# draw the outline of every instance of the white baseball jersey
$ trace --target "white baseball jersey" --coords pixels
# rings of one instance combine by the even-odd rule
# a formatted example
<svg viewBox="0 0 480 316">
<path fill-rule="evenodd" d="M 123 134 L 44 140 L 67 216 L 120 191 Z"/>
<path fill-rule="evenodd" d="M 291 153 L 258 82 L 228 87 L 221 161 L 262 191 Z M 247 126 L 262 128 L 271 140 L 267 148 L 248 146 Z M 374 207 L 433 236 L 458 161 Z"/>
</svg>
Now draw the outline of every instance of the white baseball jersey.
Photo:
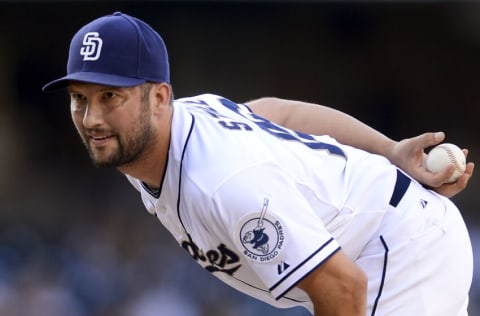
<svg viewBox="0 0 480 316">
<path fill-rule="evenodd" d="M 389 289 L 382 289 L 386 278 L 395 279 L 395 275 L 385 276 L 388 248 L 385 239 L 389 232 L 384 229 L 399 221 L 396 217 L 385 224 L 386 214 L 393 211 L 402 200 L 411 180 L 402 174 L 385 158 L 340 144 L 328 136 L 312 136 L 292 131 L 274 124 L 252 113 L 248 107 L 214 95 L 195 96 L 174 101 L 172 133 L 167 165 L 160 190 L 154 193 L 137 179 L 127 176 L 130 181 L 141 193 L 142 199 L 148 211 L 156 216 L 180 244 L 201 266 L 232 287 L 277 307 L 289 307 L 301 305 L 313 312 L 313 306 L 307 294 L 295 286 L 299 281 L 340 249 L 365 270 L 369 278 L 368 306 L 373 316 L 383 298 L 389 303 Z M 363 254 L 373 249 L 380 257 L 380 265 L 368 262 L 369 254 Z M 427 198 L 440 200 L 435 194 L 419 188 L 431 195 Z M 398 185 L 399 173 L 404 181 Z"/>
</svg>

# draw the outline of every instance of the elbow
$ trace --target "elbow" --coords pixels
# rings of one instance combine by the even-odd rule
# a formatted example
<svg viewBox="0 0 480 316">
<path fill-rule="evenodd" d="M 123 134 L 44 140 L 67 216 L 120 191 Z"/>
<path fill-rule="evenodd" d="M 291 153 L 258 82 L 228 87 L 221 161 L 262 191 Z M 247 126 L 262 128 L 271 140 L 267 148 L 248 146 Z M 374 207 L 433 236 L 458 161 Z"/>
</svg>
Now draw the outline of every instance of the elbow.
<svg viewBox="0 0 480 316">
<path fill-rule="evenodd" d="M 355 271 L 355 273 L 351 275 L 349 279 L 348 284 L 345 283 L 341 292 L 343 292 L 343 296 L 342 301 L 345 303 L 350 305 L 350 309 L 346 314 L 353 315 L 360 315 L 364 316 L 366 312 L 367 291 L 368 283 L 368 279 L 366 275 L 361 269 Z"/>
<path fill-rule="evenodd" d="M 326 299 L 332 301 L 337 301 L 337 305 L 330 310 L 328 308 L 324 310 L 326 302 L 324 301 L 325 297 L 320 302 L 313 300 L 316 310 L 321 311 L 319 315 L 327 314 L 330 315 L 330 313 L 337 315 L 346 315 L 365 316 L 366 310 L 367 294 L 368 280 L 366 275 L 363 271 L 358 269 L 353 272 L 348 274 L 344 279 L 340 280 L 332 294 L 334 296 Z"/>
<path fill-rule="evenodd" d="M 365 316 L 366 310 L 368 279 L 364 271 L 348 258 L 341 249 L 333 255 L 326 261 L 309 274 L 306 278 L 299 283 L 298 287 L 306 292 L 310 297 L 314 306 L 315 315 L 336 315 Z"/>
<path fill-rule="evenodd" d="M 311 275 L 299 283 L 298 287 L 306 292 L 309 296 L 314 306 L 315 315 L 336 315 L 365 316 L 366 308 L 368 280 L 364 271 L 346 259 L 346 257 L 339 255 L 333 257 L 322 266 L 313 271 Z"/>
<path fill-rule="evenodd" d="M 362 300 L 366 300 L 366 296 L 368 284 L 368 279 L 364 271 L 360 269 L 359 269 L 355 271 L 355 273 L 350 277 L 350 281 L 346 288 L 345 287 L 346 293 L 350 293 L 349 294 L 354 301 L 358 299 Z"/>
<path fill-rule="evenodd" d="M 358 269 L 347 273 L 341 278 L 337 279 L 336 285 L 335 289 L 330 288 L 329 290 L 334 292 L 334 295 L 342 301 L 346 303 L 348 302 L 354 306 L 360 307 L 364 305 L 360 303 L 366 302 L 366 295 L 367 291 L 368 281 L 366 274 L 362 270 Z"/>
</svg>

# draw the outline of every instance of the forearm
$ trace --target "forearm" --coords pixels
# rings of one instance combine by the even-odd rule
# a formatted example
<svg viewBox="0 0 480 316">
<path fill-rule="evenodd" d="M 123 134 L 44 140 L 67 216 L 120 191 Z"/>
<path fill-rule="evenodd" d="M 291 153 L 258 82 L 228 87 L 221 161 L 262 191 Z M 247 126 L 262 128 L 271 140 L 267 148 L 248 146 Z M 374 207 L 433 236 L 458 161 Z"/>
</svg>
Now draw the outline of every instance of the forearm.
<svg viewBox="0 0 480 316">
<path fill-rule="evenodd" d="M 373 153 L 383 155 L 388 157 L 395 142 L 386 136 L 351 116 L 338 110 L 317 104 L 273 98 L 263 98 L 249 103 L 254 112 L 288 128 L 306 133 L 318 135 L 329 135 L 333 137 L 343 144 L 350 145 L 367 151 Z"/>
<path fill-rule="evenodd" d="M 313 301 L 314 305 L 314 316 L 333 316 L 338 315 L 361 316 L 366 316 L 366 289 L 358 286 L 356 287 L 343 288 L 342 291 L 333 291 L 328 289 L 323 292 L 323 299 L 320 301 Z"/>
<path fill-rule="evenodd" d="M 366 302 L 368 281 L 365 273 L 348 258 L 342 250 L 340 250 L 302 280 L 297 286 L 306 292 L 309 296 L 314 306 L 314 316 L 321 316 L 346 315 L 353 316 L 365 316 L 366 312 Z"/>
</svg>

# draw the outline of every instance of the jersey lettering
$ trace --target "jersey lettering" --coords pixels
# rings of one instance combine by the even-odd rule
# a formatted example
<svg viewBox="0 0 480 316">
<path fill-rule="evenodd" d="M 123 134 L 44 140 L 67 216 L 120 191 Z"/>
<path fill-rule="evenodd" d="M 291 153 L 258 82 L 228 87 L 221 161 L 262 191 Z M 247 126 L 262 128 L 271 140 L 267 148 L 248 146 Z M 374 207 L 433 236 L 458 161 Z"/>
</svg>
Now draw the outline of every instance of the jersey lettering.
<svg viewBox="0 0 480 316">
<path fill-rule="evenodd" d="M 203 266 L 206 270 L 212 273 L 217 272 L 222 272 L 232 276 L 241 266 L 239 257 L 234 251 L 230 250 L 227 246 L 222 243 L 216 249 L 208 250 L 205 255 L 202 250 L 195 244 L 190 237 L 189 241 L 183 241 L 182 246 L 193 258 L 198 263 Z"/>
<path fill-rule="evenodd" d="M 236 130 L 243 130 L 248 131 L 252 130 L 252 126 L 251 128 L 248 124 L 240 122 L 230 121 L 220 120 L 219 123 L 225 128 Z"/>
<path fill-rule="evenodd" d="M 222 127 L 233 130 L 243 130 L 248 131 L 252 130 L 251 126 L 245 123 L 232 120 L 228 117 L 220 113 L 209 105 L 209 104 L 202 100 L 189 100 L 186 102 L 196 104 L 198 108 L 203 110 L 212 117 L 217 120 L 217 121 Z"/>
<path fill-rule="evenodd" d="M 247 119 L 265 131 L 283 140 L 299 142 L 315 150 L 325 150 L 332 154 L 342 157 L 346 160 L 346 155 L 341 148 L 334 145 L 318 141 L 311 135 L 287 129 L 280 126 L 264 118 L 253 113 L 246 108 L 225 98 L 219 98 L 220 103 L 227 108 Z M 206 102 L 202 100 L 188 100 L 185 102 L 196 104 L 198 109 L 202 110 L 217 120 L 217 122 L 223 127 L 232 130 L 237 130 L 250 131 L 254 129 L 247 123 L 236 121 L 222 114 L 212 107 Z"/>
<path fill-rule="evenodd" d="M 327 150 L 331 154 L 340 156 L 346 159 L 346 155 L 341 148 L 331 144 L 321 142 L 317 140 L 311 135 L 287 129 L 284 128 L 270 121 L 247 110 L 243 110 L 239 105 L 225 98 L 220 98 L 220 102 L 226 107 L 250 120 L 262 129 L 279 138 L 289 141 L 297 141 L 302 143 L 312 149 L 319 150 Z"/>
</svg>

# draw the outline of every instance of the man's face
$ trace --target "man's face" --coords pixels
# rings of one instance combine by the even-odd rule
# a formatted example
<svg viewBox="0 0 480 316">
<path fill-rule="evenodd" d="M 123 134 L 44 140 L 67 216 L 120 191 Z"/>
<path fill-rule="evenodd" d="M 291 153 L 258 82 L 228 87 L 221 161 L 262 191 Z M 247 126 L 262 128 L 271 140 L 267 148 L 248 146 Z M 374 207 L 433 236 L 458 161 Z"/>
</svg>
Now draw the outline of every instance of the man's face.
<svg viewBox="0 0 480 316">
<path fill-rule="evenodd" d="M 118 167 L 127 165 L 139 159 L 156 137 L 151 122 L 151 116 L 148 85 L 123 88 L 119 88 L 85 83 L 71 82 L 68 88 L 71 99 L 71 113 L 73 121 L 95 165 L 101 167 Z"/>
</svg>

